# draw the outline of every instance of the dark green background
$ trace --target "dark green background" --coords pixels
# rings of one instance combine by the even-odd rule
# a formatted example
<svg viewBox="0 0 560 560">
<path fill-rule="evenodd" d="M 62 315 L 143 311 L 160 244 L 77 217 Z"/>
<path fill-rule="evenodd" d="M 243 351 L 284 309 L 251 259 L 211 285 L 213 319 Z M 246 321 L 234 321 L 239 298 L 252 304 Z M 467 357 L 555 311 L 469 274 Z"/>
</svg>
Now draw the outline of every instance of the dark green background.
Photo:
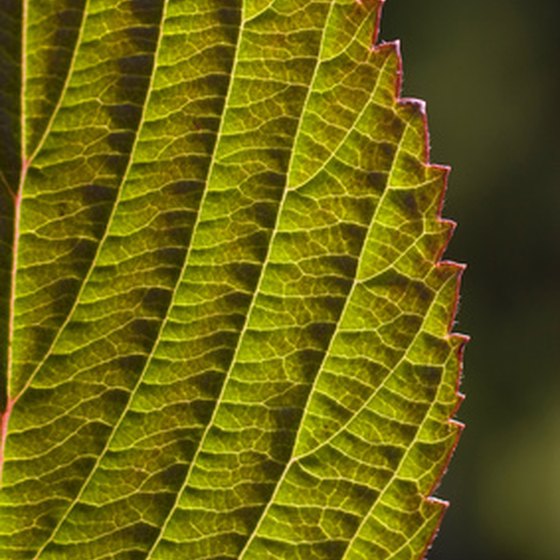
<svg viewBox="0 0 560 560">
<path fill-rule="evenodd" d="M 427 99 L 433 162 L 451 164 L 453 168 L 444 214 L 460 223 L 446 257 L 467 263 L 456 330 L 473 336 L 467 351 L 462 391 L 468 396 L 458 416 L 467 426 L 445 481 L 437 494 L 453 502 L 428 559 L 432 560 L 560 560 L 560 217 L 560 56 L 560 3 L 556 0 L 533 2 L 525 0 L 387 0 L 381 34 L 383 40 L 401 39 L 404 62 L 404 95 Z"/>
</svg>

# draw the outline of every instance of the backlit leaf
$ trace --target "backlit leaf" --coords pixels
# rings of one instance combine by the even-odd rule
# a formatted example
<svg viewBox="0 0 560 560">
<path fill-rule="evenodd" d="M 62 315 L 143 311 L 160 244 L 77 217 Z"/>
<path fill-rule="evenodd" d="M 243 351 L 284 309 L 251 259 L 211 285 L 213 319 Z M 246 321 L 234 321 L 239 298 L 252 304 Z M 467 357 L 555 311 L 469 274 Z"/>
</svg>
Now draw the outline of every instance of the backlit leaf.
<svg viewBox="0 0 560 560">
<path fill-rule="evenodd" d="M 415 559 L 423 556 L 446 505 L 430 497 L 455 444 L 460 425 L 450 420 L 460 401 L 457 388 L 464 337 L 451 334 L 461 266 L 439 261 L 453 227 L 439 215 L 448 169 L 429 164 L 424 106 L 420 101 L 400 99 L 400 57 L 397 44 L 375 44 L 382 0 L 6 0 L 0 4 L 0 403 L 2 414 L 0 516 L 0 558 L 177 559 Z"/>
</svg>

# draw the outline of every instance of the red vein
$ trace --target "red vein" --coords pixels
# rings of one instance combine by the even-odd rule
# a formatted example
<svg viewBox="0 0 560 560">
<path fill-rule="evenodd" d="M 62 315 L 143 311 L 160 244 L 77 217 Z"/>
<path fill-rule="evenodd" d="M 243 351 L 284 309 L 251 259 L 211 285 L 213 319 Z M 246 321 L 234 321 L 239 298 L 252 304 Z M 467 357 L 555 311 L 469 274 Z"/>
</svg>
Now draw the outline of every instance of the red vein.
<svg viewBox="0 0 560 560">
<path fill-rule="evenodd" d="M 4 188 L 6 192 L 12 199 L 13 200 L 15 200 L 15 196 L 11 186 L 6 178 L 4 173 L 0 170 L 0 183 Z"/>
<path fill-rule="evenodd" d="M 2 479 L 3 466 L 4 462 L 4 451 L 6 443 L 8 427 L 9 418 L 12 410 L 13 402 L 8 399 L 4 412 L 0 416 L 1 420 L 0 421 L 0 483 Z"/>
<path fill-rule="evenodd" d="M 22 0 L 21 25 L 21 81 L 20 104 L 20 154 L 21 166 L 19 182 L 16 193 L 13 193 L 13 231 L 9 305 L 6 375 L 0 402 L 3 408 L 0 423 L 0 486 L 2 481 L 2 476 L 5 459 L 5 451 L 8 429 L 8 425 L 13 405 L 9 395 L 9 388 L 12 375 L 14 329 L 15 315 L 16 283 L 21 211 L 21 195 L 28 168 L 28 162 L 26 158 L 26 108 L 25 104 L 27 73 L 26 62 L 27 28 L 28 0 Z"/>
</svg>

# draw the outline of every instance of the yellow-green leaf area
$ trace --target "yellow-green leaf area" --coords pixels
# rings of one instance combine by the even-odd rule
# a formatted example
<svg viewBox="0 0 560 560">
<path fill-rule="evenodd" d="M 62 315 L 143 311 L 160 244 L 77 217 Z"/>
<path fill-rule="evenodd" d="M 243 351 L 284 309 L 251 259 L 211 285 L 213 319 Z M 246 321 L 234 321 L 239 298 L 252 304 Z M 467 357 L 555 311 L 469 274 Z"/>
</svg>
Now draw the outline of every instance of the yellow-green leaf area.
<svg viewBox="0 0 560 560">
<path fill-rule="evenodd" d="M 400 99 L 401 60 L 398 45 L 377 43 L 382 0 L 50 0 L 43 2 L 3 2 L 0 59 L 0 407 L 1 414 L 0 559 L 380 559 L 422 559 L 446 506 L 432 495 L 456 443 L 460 427 L 452 418 L 461 400 L 457 391 L 464 337 L 452 333 L 461 267 L 440 260 L 454 225 L 439 216 L 448 169 L 429 163 L 425 109 L 421 101 Z"/>
</svg>

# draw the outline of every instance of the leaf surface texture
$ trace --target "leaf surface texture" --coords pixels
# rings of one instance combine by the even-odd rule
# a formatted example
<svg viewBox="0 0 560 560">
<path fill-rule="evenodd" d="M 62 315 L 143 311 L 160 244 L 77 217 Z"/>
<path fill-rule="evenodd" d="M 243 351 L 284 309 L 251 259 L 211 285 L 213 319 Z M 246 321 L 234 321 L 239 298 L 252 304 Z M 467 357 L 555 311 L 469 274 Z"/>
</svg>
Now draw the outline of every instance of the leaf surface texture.
<svg viewBox="0 0 560 560">
<path fill-rule="evenodd" d="M 440 260 L 453 226 L 439 216 L 448 169 L 428 163 L 426 120 L 422 102 L 399 98 L 401 66 L 398 44 L 375 44 L 382 2 L 375 0 L 44 0 L 0 4 L 3 25 L 0 52 L 0 403 L 2 411 L 2 484 L 0 492 L 0 558 L 187 559 L 418 559 L 425 553 L 446 504 L 430 497 L 456 442 L 460 425 L 450 420 L 460 401 L 457 388 L 464 337 L 451 334 L 461 267 Z"/>
</svg>

